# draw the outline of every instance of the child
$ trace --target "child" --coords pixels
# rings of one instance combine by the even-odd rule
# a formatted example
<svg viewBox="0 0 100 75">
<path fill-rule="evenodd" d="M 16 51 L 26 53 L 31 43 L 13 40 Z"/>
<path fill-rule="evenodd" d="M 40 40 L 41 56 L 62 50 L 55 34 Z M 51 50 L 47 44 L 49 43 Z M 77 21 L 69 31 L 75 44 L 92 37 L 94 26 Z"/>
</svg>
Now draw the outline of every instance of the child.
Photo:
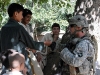
<svg viewBox="0 0 100 75">
<path fill-rule="evenodd" d="M 9 68 L 10 70 L 4 74 L 2 75 L 26 75 L 25 64 L 24 66 L 25 60 L 25 58 L 23 54 L 16 52 L 11 53 L 13 54 L 9 54 L 8 58 L 9 62 Z M 21 70 L 23 73 L 23 74 L 20 72 Z"/>
<path fill-rule="evenodd" d="M 22 26 L 17 22 L 21 22 L 22 18 L 23 18 L 22 13 L 23 13 L 23 9 L 24 9 L 22 5 L 15 3 L 13 3 L 9 5 L 8 10 L 9 19 L 7 23 L 2 27 L 1 32 L 1 51 L 6 51 L 8 49 L 14 49 L 19 52 L 23 54 L 24 54 L 25 58 L 25 63 L 28 69 L 28 75 L 33 75 L 31 69 L 31 67 L 29 63 L 30 63 L 28 56 L 28 52 L 24 49 L 27 47 L 32 48 L 30 49 L 41 50 L 45 47 L 43 46 L 46 45 L 48 46 L 52 43 L 49 41 L 41 42 L 37 42 L 32 39 L 32 38 L 28 33 L 23 27 L 24 26 Z"/>
</svg>

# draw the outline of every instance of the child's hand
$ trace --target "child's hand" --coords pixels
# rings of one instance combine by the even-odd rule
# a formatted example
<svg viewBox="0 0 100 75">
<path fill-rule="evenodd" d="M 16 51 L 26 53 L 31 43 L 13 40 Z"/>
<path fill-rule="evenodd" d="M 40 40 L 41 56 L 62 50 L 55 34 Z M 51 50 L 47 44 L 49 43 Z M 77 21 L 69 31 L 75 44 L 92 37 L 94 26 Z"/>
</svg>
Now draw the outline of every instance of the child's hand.
<svg viewBox="0 0 100 75">
<path fill-rule="evenodd" d="M 47 46 L 49 46 L 53 43 L 49 40 L 48 40 L 43 43 Z"/>
<path fill-rule="evenodd" d="M 42 56 L 40 52 L 37 52 L 37 57 L 36 57 L 38 62 L 40 62 L 42 60 Z"/>
<path fill-rule="evenodd" d="M 27 51 L 33 51 L 31 52 L 36 53 L 36 50 L 35 49 L 31 49 L 27 47 L 26 48 Z"/>
<path fill-rule="evenodd" d="M 23 72 L 23 75 L 28 75 L 26 74 L 27 72 L 27 68 L 25 67 L 22 72 Z"/>
</svg>

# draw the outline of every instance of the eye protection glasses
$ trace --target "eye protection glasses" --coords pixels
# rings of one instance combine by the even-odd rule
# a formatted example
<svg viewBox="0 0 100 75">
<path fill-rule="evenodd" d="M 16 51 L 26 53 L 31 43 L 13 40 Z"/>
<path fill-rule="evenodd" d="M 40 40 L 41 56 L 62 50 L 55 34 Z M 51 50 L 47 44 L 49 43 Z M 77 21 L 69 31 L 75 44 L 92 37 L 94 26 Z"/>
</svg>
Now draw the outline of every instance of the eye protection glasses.
<svg viewBox="0 0 100 75">
<path fill-rule="evenodd" d="M 74 24 L 70 24 L 69 27 L 75 27 L 78 26 Z"/>
</svg>

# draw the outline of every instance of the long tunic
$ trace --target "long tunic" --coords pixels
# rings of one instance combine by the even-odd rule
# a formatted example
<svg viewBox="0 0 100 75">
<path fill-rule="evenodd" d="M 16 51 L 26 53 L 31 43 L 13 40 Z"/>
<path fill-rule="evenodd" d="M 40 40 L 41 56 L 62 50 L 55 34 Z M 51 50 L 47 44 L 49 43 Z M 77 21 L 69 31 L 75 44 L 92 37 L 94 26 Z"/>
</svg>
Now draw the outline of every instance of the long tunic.
<svg viewBox="0 0 100 75">
<path fill-rule="evenodd" d="M 8 49 L 14 49 L 23 54 L 24 54 L 26 62 L 25 60 L 25 63 L 28 69 L 28 73 L 30 73 L 27 75 L 32 75 L 31 67 L 29 63 L 28 52 L 24 49 L 27 47 L 32 48 L 30 49 L 41 50 L 44 48 L 44 43 L 42 42 L 37 42 L 32 39 L 32 38 L 24 28 L 24 27 L 19 24 L 18 22 L 11 18 L 10 18 L 6 24 L 2 27 L 1 32 L 1 51 L 6 51 Z"/>
</svg>

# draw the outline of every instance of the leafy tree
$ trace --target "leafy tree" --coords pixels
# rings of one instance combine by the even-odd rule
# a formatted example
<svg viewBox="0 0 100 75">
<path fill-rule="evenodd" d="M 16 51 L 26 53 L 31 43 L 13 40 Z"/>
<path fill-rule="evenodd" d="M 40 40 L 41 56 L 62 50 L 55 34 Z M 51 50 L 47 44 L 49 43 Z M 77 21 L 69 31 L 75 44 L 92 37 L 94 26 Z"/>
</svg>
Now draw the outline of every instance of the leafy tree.
<svg viewBox="0 0 100 75">
<path fill-rule="evenodd" d="M 16 2 L 21 4 L 26 8 L 30 9 L 33 13 L 32 22 L 31 20 L 32 26 L 34 23 L 37 28 L 38 32 L 40 32 L 44 30 L 50 30 L 51 25 L 55 22 L 59 23 L 61 25 L 61 29 L 63 29 L 63 31 L 68 24 L 66 19 L 70 17 L 69 16 L 68 14 L 72 14 L 74 10 L 75 2 L 73 2 L 70 0 L 58 0 L 60 1 L 56 0 L 6 0 L 8 1 L 4 0 L 3 1 L 1 0 L 0 3 L 0 7 L 1 5 L 0 9 L 2 9 L 2 12 L 0 12 L 0 21 L 1 25 L 0 23 L 1 26 L 4 25 L 5 21 L 6 22 L 8 18 L 7 12 L 6 11 L 9 4 L 13 2 Z"/>
<path fill-rule="evenodd" d="M 60 1 L 56 0 L 45 0 L 45 3 L 44 1 L 42 2 L 39 0 L 40 1 L 35 1 L 35 2 L 31 4 L 35 5 L 31 8 L 29 9 L 31 9 L 33 13 L 33 17 L 32 24 L 33 22 L 36 26 L 39 33 L 40 32 L 44 30 L 50 30 L 51 25 L 55 22 L 59 23 L 61 25 L 61 29 L 64 30 L 65 30 L 65 28 L 68 24 L 66 19 L 70 18 L 68 17 L 70 16 L 68 15 L 73 13 L 75 4 L 75 1 L 73 2 L 69 0 L 58 0 Z M 24 5 L 27 7 L 26 5 L 28 4 L 26 4 Z M 26 2 L 28 3 L 30 1 Z M 71 16 L 73 15 L 69 15 Z"/>
</svg>

